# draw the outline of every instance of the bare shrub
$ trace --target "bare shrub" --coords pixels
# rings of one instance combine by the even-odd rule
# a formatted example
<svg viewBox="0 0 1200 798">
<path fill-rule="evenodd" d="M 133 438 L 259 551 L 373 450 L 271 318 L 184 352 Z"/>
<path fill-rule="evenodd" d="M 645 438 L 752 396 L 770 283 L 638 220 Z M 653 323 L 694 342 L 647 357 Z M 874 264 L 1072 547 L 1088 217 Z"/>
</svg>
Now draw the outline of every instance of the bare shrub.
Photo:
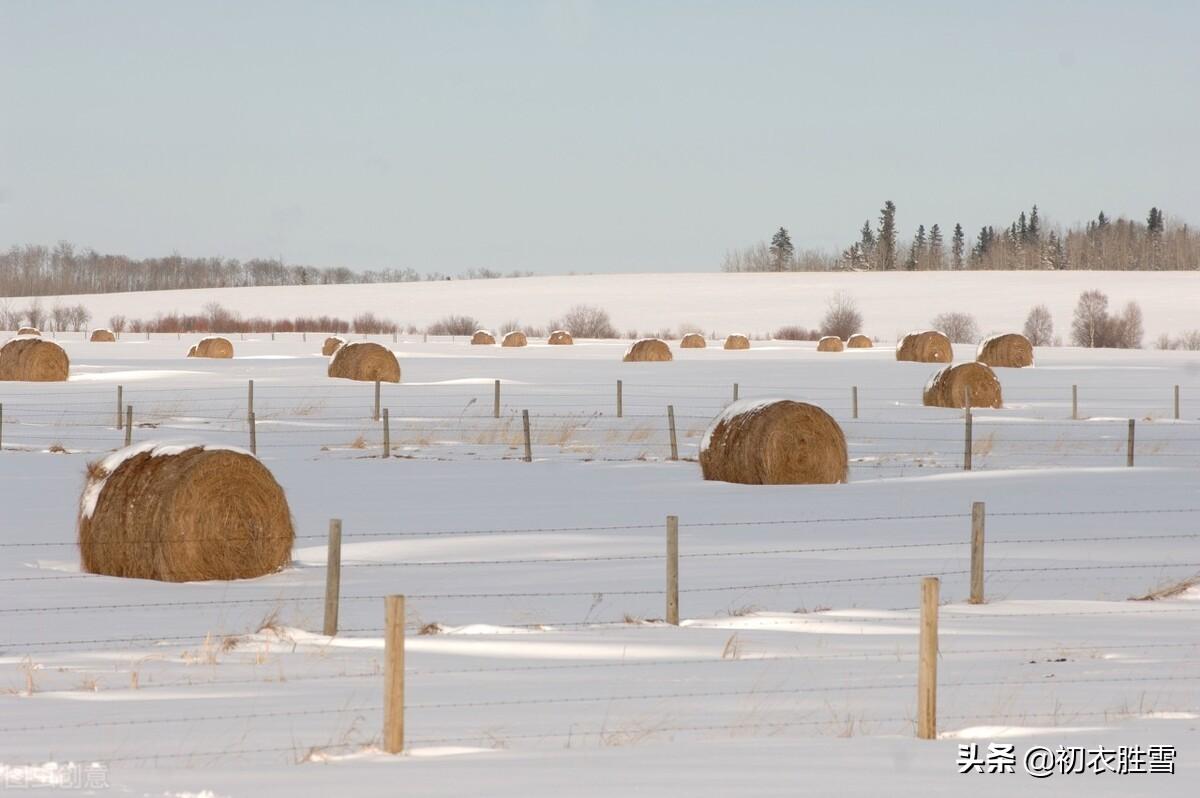
<svg viewBox="0 0 1200 798">
<path fill-rule="evenodd" d="M 462 315 L 449 315 L 429 325 L 426 330 L 427 335 L 470 335 L 481 326 L 478 320 L 473 317 Z"/>
<path fill-rule="evenodd" d="M 772 334 L 772 338 L 776 340 L 805 341 L 814 341 L 819 340 L 822 336 L 821 331 L 807 329 L 801 326 L 785 326 L 778 329 Z"/>
<path fill-rule="evenodd" d="M 378 318 L 371 312 L 366 312 L 355 317 L 353 321 L 353 330 L 358 333 L 369 334 L 384 334 L 397 332 L 400 326 L 394 322 Z M 274 330 L 273 331 L 289 332 L 292 330 Z"/>
<path fill-rule="evenodd" d="M 28 326 L 39 329 L 41 329 L 47 319 L 46 314 L 41 305 L 40 300 L 34 299 L 27 307 L 24 314 Z"/>
<path fill-rule="evenodd" d="M 561 318 L 550 321 L 549 329 L 560 329 L 570 332 L 575 338 L 596 338 L 607 339 L 618 338 L 619 334 L 612 324 L 608 313 L 600 307 L 583 304 L 572 306 Z"/>
<path fill-rule="evenodd" d="M 1098 290 L 1089 290 L 1081 294 L 1075 310 L 1072 326 L 1072 342 L 1078 346 L 1092 348 L 1141 348 L 1144 333 L 1142 312 L 1137 302 L 1128 302 L 1120 315 L 1108 314 L 1108 296 Z"/>
<path fill-rule="evenodd" d="M 969 314 L 957 312 L 941 313 L 931 321 L 931 326 L 946 335 L 952 343 L 976 343 L 979 338 L 979 329 L 974 317 Z"/>
<path fill-rule="evenodd" d="M 1191 351 L 1200 351 L 1200 328 L 1183 333 L 1177 341 L 1179 349 Z"/>
<path fill-rule="evenodd" d="M 1023 333 L 1034 347 L 1050 345 L 1053 339 L 1053 321 L 1049 308 L 1044 305 L 1037 305 L 1031 309 L 1024 324 Z"/>
<path fill-rule="evenodd" d="M 109 318 L 109 329 L 118 334 L 118 335 L 126 330 L 127 326 L 127 320 L 125 316 L 117 314 Z"/>
<path fill-rule="evenodd" d="M 837 292 L 828 301 L 826 314 L 822 320 L 820 328 L 823 335 L 832 335 L 844 340 L 862 329 L 863 319 L 852 296 L 844 292 Z"/>
</svg>

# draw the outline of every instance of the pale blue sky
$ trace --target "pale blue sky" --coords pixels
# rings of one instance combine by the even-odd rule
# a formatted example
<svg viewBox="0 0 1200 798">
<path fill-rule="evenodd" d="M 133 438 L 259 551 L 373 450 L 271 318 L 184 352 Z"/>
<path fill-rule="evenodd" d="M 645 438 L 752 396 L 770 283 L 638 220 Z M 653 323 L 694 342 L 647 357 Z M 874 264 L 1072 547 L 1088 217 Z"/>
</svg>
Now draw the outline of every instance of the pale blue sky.
<svg viewBox="0 0 1200 798">
<path fill-rule="evenodd" d="M 726 249 L 765 239 L 782 224 L 800 248 L 846 245 L 886 198 L 895 200 L 904 237 L 918 224 L 1001 224 L 1035 201 L 1052 221 L 1069 223 L 1105 212 L 1143 217 L 1151 204 L 1200 224 L 1200 2 L 1103 2 L 432 2 L 77 2 L 0 0 L 0 246 L 65 239 L 114 253 L 285 257 L 289 262 L 456 272 L 472 267 L 542 271 L 716 270 Z"/>
</svg>

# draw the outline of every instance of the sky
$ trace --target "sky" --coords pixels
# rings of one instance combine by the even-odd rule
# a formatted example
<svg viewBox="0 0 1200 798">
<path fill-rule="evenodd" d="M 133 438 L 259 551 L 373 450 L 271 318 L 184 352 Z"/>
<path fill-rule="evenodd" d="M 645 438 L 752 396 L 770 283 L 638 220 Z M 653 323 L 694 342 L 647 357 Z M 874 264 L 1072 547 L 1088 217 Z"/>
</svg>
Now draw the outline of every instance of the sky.
<svg viewBox="0 0 1200 798">
<path fill-rule="evenodd" d="M 1143 218 L 1153 204 L 1177 219 L 1200 223 L 1200 45 L 1200 3 L 1058 2 L 565 2 L 255 2 L 0 0 L 0 246 L 63 241 L 139 257 L 178 252 L 194 256 L 281 257 L 289 263 L 458 273 L 472 267 L 542 273 L 716 270 L 727 251 L 766 240 L 783 225 L 799 249 L 842 249 L 890 198 L 904 238 L 919 225 L 1004 225 L 1035 202 L 1049 221 L 1066 225 L 1105 213 Z"/>
</svg>

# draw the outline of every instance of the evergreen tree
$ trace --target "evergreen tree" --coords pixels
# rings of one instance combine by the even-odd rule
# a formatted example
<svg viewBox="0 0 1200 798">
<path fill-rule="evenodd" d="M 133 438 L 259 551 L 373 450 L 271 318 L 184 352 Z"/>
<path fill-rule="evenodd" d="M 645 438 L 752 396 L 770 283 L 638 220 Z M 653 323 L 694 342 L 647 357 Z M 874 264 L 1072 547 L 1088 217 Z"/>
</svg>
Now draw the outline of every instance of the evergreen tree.
<svg viewBox="0 0 1200 798">
<path fill-rule="evenodd" d="M 1024 211 L 1021 211 L 1016 227 L 1016 231 L 1020 242 L 1027 243 L 1029 239 L 1029 233 L 1026 215 Z"/>
<path fill-rule="evenodd" d="M 786 271 L 792 260 L 794 249 L 787 228 L 780 227 L 776 234 L 772 237 L 770 248 L 771 260 L 774 271 Z"/>
<path fill-rule="evenodd" d="M 876 249 L 876 239 L 869 220 L 865 220 L 860 232 L 859 254 L 869 268 L 874 258 Z"/>
<path fill-rule="evenodd" d="M 952 268 L 956 270 L 960 270 L 964 268 L 965 236 L 961 223 L 956 223 L 954 229 L 952 237 Z"/>
<path fill-rule="evenodd" d="M 935 223 L 930 229 L 929 236 L 929 268 L 941 270 L 943 266 L 943 240 L 939 225 Z"/>
<path fill-rule="evenodd" d="M 896 266 L 896 233 L 895 218 L 896 208 L 893 202 L 888 199 L 881 211 L 876 247 L 878 268 L 885 270 L 894 270 Z"/>
<path fill-rule="evenodd" d="M 1039 243 L 1041 234 L 1041 228 L 1038 208 L 1036 204 L 1031 209 L 1028 226 L 1028 238 L 1031 243 Z"/>
<path fill-rule="evenodd" d="M 1105 228 L 1109 225 L 1109 221 L 1107 217 L 1103 211 L 1100 211 L 1097 218 L 1095 226 L 1097 230 L 1101 230 Z"/>
<path fill-rule="evenodd" d="M 1147 231 L 1152 234 L 1161 234 L 1164 230 L 1164 220 L 1162 211 L 1153 206 L 1149 212 L 1147 220 Z"/>
</svg>

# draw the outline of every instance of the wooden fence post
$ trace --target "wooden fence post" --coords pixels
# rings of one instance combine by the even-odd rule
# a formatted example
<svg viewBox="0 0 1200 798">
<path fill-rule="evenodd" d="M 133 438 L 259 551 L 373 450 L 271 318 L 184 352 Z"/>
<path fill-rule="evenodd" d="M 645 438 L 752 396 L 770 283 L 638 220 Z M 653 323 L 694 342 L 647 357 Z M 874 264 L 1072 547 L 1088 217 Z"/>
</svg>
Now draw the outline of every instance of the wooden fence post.
<svg viewBox="0 0 1200 798">
<path fill-rule="evenodd" d="M 123 427 L 123 385 L 117 385 L 117 419 L 116 428 L 120 431 Z"/>
<path fill-rule="evenodd" d="M 522 411 L 525 455 L 524 458 L 525 462 L 532 462 L 531 437 L 529 413 L 526 409 Z"/>
<path fill-rule="evenodd" d="M 965 417 L 963 469 L 966 471 L 972 471 L 973 441 L 973 414 L 968 406 Z"/>
<path fill-rule="evenodd" d="M 936 706 L 937 686 L 938 628 L 939 582 L 938 577 L 927 577 L 922 579 L 921 588 L 922 597 L 920 617 L 918 678 L 917 735 L 919 739 L 935 739 L 937 735 L 937 711 Z"/>
<path fill-rule="evenodd" d="M 133 411 L 132 405 L 126 405 L 125 432 L 125 438 L 124 445 L 128 448 L 132 443 Z"/>
<path fill-rule="evenodd" d="M 1174 387 L 1174 420 L 1180 420 L 1180 387 L 1177 383 Z"/>
<path fill-rule="evenodd" d="M 302 332 L 302 341 L 305 342 L 307 341 L 306 331 Z"/>
<path fill-rule="evenodd" d="M 385 407 L 382 411 L 383 437 L 383 458 L 389 458 L 391 446 L 390 439 L 390 430 L 389 409 Z"/>
<path fill-rule="evenodd" d="M 4 404 L 0 403 L 0 451 L 3 447 L 3 405 Z"/>
<path fill-rule="evenodd" d="M 385 659 L 383 731 L 384 749 L 387 753 L 398 754 L 404 750 L 404 693 L 405 599 L 403 595 L 390 595 L 385 598 Z"/>
<path fill-rule="evenodd" d="M 851 394 L 852 406 L 852 419 L 858 419 L 859 415 L 858 398 L 858 386 L 852 386 Z"/>
<path fill-rule="evenodd" d="M 377 379 L 374 384 L 374 409 L 373 420 L 379 421 L 381 416 L 381 382 Z"/>
<path fill-rule="evenodd" d="M 623 381 L 619 379 L 616 382 L 616 414 L 618 418 L 623 417 Z"/>
<path fill-rule="evenodd" d="M 1072 409 L 1071 416 L 1072 420 L 1078 420 L 1078 392 L 1077 385 L 1072 384 Z"/>
<path fill-rule="evenodd" d="M 252 454 L 257 455 L 256 434 L 256 418 L 254 412 L 250 412 L 248 418 L 249 438 L 250 450 Z"/>
<path fill-rule="evenodd" d="M 668 416 L 670 440 L 670 459 L 674 461 L 678 460 L 678 451 L 675 418 L 673 405 L 668 405 Z"/>
<path fill-rule="evenodd" d="M 252 379 L 248 381 L 248 402 L 247 407 L 248 419 L 254 416 L 254 382 Z"/>
<path fill-rule="evenodd" d="M 970 595 L 969 604 L 981 604 L 985 602 L 984 589 L 984 557 L 985 535 L 985 502 L 973 502 L 971 518 L 971 555 L 970 578 Z"/>
<path fill-rule="evenodd" d="M 1134 453 L 1135 441 L 1135 420 L 1131 418 L 1128 421 L 1127 448 L 1127 467 L 1133 467 L 1135 459 Z"/>
<path fill-rule="evenodd" d="M 494 391 L 493 416 L 498 419 L 500 417 L 501 399 L 501 381 L 498 379 L 494 381 Z"/>
<path fill-rule="evenodd" d="M 739 385 L 736 381 L 733 385 L 732 401 L 735 402 L 739 400 Z"/>
<path fill-rule="evenodd" d="M 337 635 L 339 607 L 342 523 L 341 519 L 330 519 L 328 536 L 323 634 L 327 636 L 333 636 Z"/>
<path fill-rule="evenodd" d="M 666 521 L 666 623 L 679 626 L 679 597 L 678 574 L 678 516 L 668 515 Z"/>
</svg>

